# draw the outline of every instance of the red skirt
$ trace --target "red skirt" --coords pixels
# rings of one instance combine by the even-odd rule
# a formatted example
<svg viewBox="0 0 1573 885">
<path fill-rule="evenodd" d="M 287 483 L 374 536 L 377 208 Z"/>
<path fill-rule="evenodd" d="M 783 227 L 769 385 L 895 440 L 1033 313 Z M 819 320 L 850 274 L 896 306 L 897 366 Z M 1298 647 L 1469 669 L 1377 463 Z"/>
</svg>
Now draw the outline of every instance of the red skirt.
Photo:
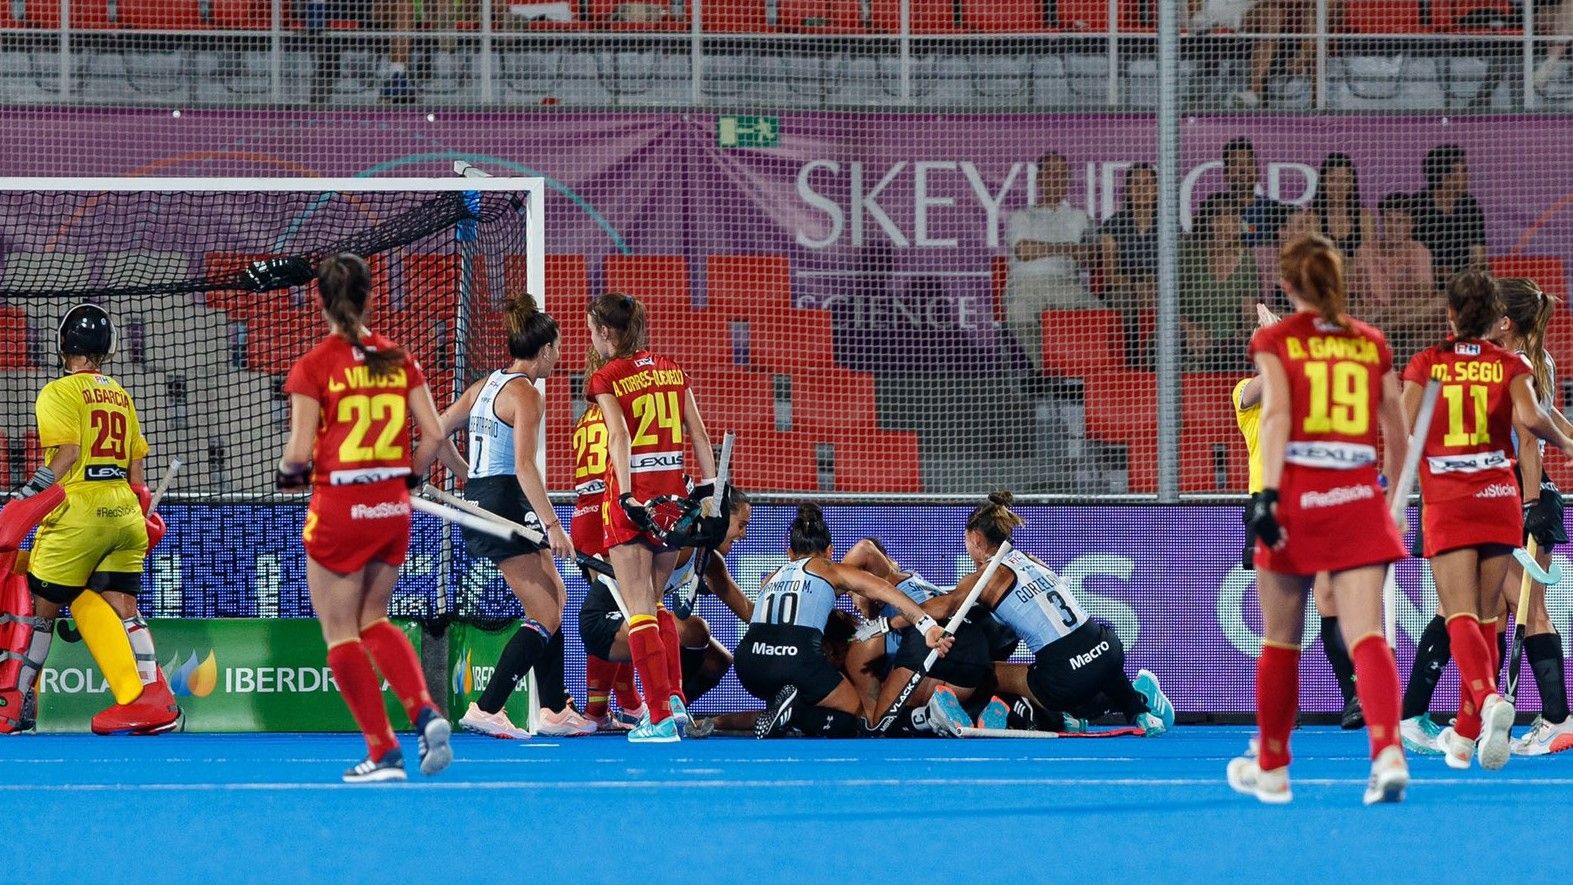
<svg viewBox="0 0 1573 885">
<path fill-rule="evenodd" d="M 404 562 L 410 542 L 411 513 L 408 491 L 403 478 L 368 484 L 339 486 L 318 485 L 314 487 L 302 535 L 306 554 L 320 565 L 338 574 L 357 572 L 373 560 L 397 566 Z"/>
<path fill-rule="evenodd" d="M 576 552 L 591 556 L 604 555 L 607 549 L 603 520 L 604 496 L 598 494 L 580 498 L 576 503 L 572 513 L 570 525 L 571 541 Z"/>
<path fill-rule="evenodd" d="M 1387 509 L 1383 492 L 1378 486 L 1376 469 L 1334 470 L 1286 465 L 1279 487 L 1278 520 L 1288 537 L 1284 548 L 1275 552 L 1258 540 L 1255 558 L 1257 568 L 1279 573 L 1310 576 L 1322 571 L 1337 571 L 1393 562 L 1406 556 L 1398 530 Z"/>
<path fill-rule="evenodd" d="M 1516 547 L 1523 542 L 1523 516 L 1518 488 L 1509 475 L 1505 482 L 1487 486 L 1475 495 L 1458 497 L 1440 501 L 1425 500 L 1422 512 L 1424 555 L 1428 558 L 1451 550 L 1495 544 Z"/>
</svg>

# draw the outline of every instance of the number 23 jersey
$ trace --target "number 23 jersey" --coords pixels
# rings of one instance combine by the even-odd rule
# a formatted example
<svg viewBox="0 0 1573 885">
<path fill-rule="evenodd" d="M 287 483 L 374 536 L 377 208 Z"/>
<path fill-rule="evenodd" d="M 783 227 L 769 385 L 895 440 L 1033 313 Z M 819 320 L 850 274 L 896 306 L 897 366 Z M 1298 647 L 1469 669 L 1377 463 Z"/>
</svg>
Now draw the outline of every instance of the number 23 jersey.
<svg viewBox="0 0 1573 885">
<path fill-rule="evenodd" d="M 670 359 L 642 351 L 631 357 L 611 360 L 592 375 L 586 386 L 586 394 L 594 403 L 601 394 L 615 396 L 627 426 L 630 440 L 630 490 L 614 489 L 615 479 L 608 460 L 606 501 L 615 501 L 623 491 L 630 491 L 641 502 L 660 495 L 684 496 L 687 491 L 683 476 L 684 460 L 683 409 L 689 385 L 685 373 Z"/>
<path fill-rule="evenodd" d="M 320 403 L 321 417 L 313 453 L 313 483 L 318 486 L 358 485 L 402 477 L 410 473 L 411 439 L 407 407 L 409 392 L 426 384 L 420 365 L 408 356 L 402 365 L 385 376 L 375 377 L 355 349 L 342 336 L 332 335 L 320 342 L 291 368 L 284 389 L 287 393 L 305 395 Z M 390 349 L 396 345 L 375 332 L 362 339 L 365 346 L 376 349 Z"/>
</svg>

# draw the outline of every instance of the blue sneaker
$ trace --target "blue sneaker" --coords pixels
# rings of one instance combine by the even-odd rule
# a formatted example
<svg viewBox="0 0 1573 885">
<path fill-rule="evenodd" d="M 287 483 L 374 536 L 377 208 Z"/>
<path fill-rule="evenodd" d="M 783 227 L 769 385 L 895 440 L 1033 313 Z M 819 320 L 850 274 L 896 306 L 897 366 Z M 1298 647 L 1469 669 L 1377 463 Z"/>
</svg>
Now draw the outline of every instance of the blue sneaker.
<svg viewBox="0 0 1573 885">
<path fill-rule="evenodd" d="M 1400 724 L 1400 735 L 1405 751 L 1422 755 L 1442 755 L 1442 749 L 1439 740 L 1443 730 L 1427 713 L 1402 720 Z"/>
<path fill-rule="evenodd" d="M 1136 691 L 1146 699 L 1149 712 L 1160 720 L 1165 731 L 1172 729 L 1175 724 L 1175 711 L 1169 700 L 1162 691 L 1157 676 L 1147 669 L 1141 669 L 1131 684 Z"/>
<path fill-rule="evenodd" d="M 1168 730 L 1163 721 L 1157 716 L 1149 712 L 1137 714 L 1134 724 L 1141 729 L 1144 737 L 1155 737 L 1163 734 Z"/>
<path fill-rule="evenodd" d="M 353 767 L 345 771 L 342 777 L 344 783 L 404 782 L 407 778 L 401 748 L 395 747 L 388 750 L 380 760 L 372 760 L 369 756 Z"/>
<path fill-rule="evenodd" d="M 441 715 L 435 707 L 427 707 L 418 715 L 416 725 L 421 774 L 429 776 L 435 775 L 446 769 L 454 759 L 450 743 L 451 725 L 445 716 Z"/>
<path fill-rule="evenodd" d="M 941 686 L 934 691 L 927 705 L 928 722 L 935 733 L 946 736 L 957 737 L 961 736 L 961 727 L 971 727 L 972 720 L 953 691 L 947 687 Z"/>
<path fill-rule="evenodd" d="M 976 722 L 977 728 L 1003 730 L 1008 728 L 1008 719 L 1009 709 L 1003 701 L 996 696 L 991 699 L 981 712 Z"/>
<path fill-rule="evenodd" d="M 754 731 L 756 739 L 763 739 L 785 735 L 793 714 L 793 709 L 798 693 L 796 686 L 788 685 L 779 690 L 768 707 L 756 719 Z"/>
<path fill-rule="evenodd" d="M 1077 718 L 1068 713 L 1061 713 L 1063 727 L 1061 733 L 1078 734 L 1086 733 L 1091 729 L 1091 724 L 1088 719 Z"/>
<path fill-rule="evenodd" d="M 658 723 L 644 721 L 628 733 L 628 742 L 633 743 L 669 743 L 681 741 L 680 735 L 675 717 L 669 717 Z"/>
<path fill-rule="evenodd" d="M 669 709 L 673 718 L 677 720 L 679 729 L 685 728 L 692 722 L 692 718 L 687 710 L 684 702 L 680 696 L 674 694 L 669 697 Z"/>
</svg>

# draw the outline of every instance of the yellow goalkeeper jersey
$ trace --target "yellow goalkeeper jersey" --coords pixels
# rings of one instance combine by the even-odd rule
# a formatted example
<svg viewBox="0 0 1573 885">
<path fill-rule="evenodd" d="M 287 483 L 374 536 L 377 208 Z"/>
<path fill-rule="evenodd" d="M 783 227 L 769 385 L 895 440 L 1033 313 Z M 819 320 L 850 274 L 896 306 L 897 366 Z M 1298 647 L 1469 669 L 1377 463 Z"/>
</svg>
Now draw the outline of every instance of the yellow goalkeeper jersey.
<svg viewBox="0 0 1573 885">
<path fill-rule="evenodd" d="M 1253 378 L 1247 377 L 1239 381 L 1233 390 L 1231 398 L 1238 427 L 1245 439 L 1248 455 L 1248 491 L 1253 493 L 1263 490 L 1263 475 L 1259 447 L 1259 428 L 1261 409 L 1260 401 L 1249 407 L 1242 407 L 1241 400 L 1244 388 Z"/>
<path fill-rule="evenodd" d="M 140 430 L 136 408 L 130 395 L 111 376 L 84 370 L 51 381 L 39 392 L 35 405 L 40 444 L 47 464 L 61 446 L 75 444 L 81 448 L 77 459 L 63 476 L 57 477 L 72 504 L 93 504 L 113 510 L 126 501 L 137 503 L 128 483 L 130 463 L 148 455 L 148 445 Z"/>
</svg>

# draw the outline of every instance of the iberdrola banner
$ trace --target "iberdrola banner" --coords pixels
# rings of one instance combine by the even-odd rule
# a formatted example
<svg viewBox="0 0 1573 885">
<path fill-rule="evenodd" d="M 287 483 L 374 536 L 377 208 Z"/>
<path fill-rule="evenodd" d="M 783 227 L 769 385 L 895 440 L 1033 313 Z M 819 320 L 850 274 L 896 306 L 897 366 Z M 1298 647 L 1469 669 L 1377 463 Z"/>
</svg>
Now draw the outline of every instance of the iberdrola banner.
<svg viewBox="0 0 1573 885">
<path fill-rule="evenodd" d="M 150 623 L 164 674 L 186 714 L 185 730 L 197 732 L 354 732 L 356 728 L 326 663 L 326 649 L 318 621 L 303 619 L 153 619 Z M 87 732 L 91 716 L 113 703 L 106 683 L 82 643 L 55 642 L 39 679 L 39 732 Z M 384 697 L 395 729 L 407 728 L 404 710 L 384 682 Z M 421 642 L 420 628 L 413 621 L 396 621 L 419 650 Z"/>
</svg>

